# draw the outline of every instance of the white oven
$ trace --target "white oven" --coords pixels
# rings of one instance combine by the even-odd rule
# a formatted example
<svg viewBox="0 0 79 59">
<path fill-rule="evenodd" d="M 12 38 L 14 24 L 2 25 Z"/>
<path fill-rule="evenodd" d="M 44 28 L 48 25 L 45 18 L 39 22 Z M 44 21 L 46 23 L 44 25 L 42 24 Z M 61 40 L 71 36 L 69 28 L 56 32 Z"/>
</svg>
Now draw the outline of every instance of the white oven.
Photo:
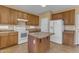
<svg viewBox="0 0 79 59">
<path fill-rule="evenodd" d="M 28 31 L 19 31 L 18 34 L 18 44 L 24 43 L 28 41 Z"/>
<path fill-rule="evenodd" d="M 28 41 L 28 32 L 30 31 L 27 31 L 25 26 L 16 26 L 15 25 L 14 30 L 18 32 L 18 44 L 20 44 L 24 43 Z"/>
</svg>

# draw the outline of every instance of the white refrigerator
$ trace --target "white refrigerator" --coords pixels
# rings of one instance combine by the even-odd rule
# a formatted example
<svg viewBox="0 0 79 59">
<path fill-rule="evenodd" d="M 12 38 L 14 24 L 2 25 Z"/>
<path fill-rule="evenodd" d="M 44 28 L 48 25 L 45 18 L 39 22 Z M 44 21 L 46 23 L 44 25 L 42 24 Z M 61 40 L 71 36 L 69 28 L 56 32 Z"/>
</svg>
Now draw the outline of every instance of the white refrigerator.
<svg viewBox="0 0 79 59">
<path fill-rule="evenodd" d="M 75 44 L 79 44 L 79 14 L 77 14 L 75 18 L 76 18 L 75 21 L 75 26 L 76 24 L 75 30 L 76 28 L 75 35 Z"/>
<path fill-rule="evenodd" d="M 62 44 L 63 37 L 64 27 L 64 21 L 61 19 L 57 19 L 59 20 L 51 20 L 49 24 L 49 31 L 50 33 L 54 33 L 54 34 L 50 36 L 50 41 L 60 44 Z"/>
</svg>

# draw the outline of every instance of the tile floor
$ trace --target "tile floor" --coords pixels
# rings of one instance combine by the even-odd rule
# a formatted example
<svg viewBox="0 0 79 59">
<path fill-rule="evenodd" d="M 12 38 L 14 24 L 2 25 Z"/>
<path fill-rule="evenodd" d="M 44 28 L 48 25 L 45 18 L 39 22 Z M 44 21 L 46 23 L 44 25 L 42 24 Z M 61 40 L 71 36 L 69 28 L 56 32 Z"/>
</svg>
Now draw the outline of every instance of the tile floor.
<svg viewBox="0 0 79 59">
<path fill-rule="evenodd" d="M 79 46 L 73 47 L 68 46 L 64 45 L 62 45 L 54 43 L 50 43 L 50 50 L 46 52 L 49 53 L 79 53 Z M 25 43 L 23 44 L 14 46 L 6 48 L 0 50 L 0 53 L 27 53 L 28 52 L 27 43 Z"/>
</svg>

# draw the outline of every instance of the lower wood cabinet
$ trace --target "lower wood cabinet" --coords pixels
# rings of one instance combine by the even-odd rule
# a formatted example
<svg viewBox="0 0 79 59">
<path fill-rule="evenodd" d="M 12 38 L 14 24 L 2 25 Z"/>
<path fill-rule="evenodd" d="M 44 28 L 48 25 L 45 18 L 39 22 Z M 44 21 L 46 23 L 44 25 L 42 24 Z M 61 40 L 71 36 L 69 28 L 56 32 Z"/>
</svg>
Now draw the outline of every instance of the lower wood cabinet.
<svg viewBox="0 0 79 59">
<path fill-rule="evenodd" d="M 74 31 L 65 31 L 64 33 L 64 37 L 63 44 L 66 45 L 70 46 L 74 46 Z"/>
<path fill-rule="evenodd" d="M 18 40 L 17 41 L 17 36 L 16 35 L 12 35 L 8 37 L 9 39 L 7 44 L 8 46 L 15 45 L 17 44 Z"/>
<path fill-rule="evenodd" d="M 9 36 L 0 36 L 0 48 L 2 48 L 7 47 L 8 37 Z"/>
<path fill-rule="evenodd" d="M 12 33 L 4 33 L 4 35 L 0 36 L 0 48 L 3 48 L 8 47 L 14 45 L 16 45 L 18 42 L 18 33 L 16 32 Z M 6 34 L 6 35 L 5 36 L 5 34 Z M 12 35 L 11 36 L 11 34 L 12 34 Z"/>
</svg>

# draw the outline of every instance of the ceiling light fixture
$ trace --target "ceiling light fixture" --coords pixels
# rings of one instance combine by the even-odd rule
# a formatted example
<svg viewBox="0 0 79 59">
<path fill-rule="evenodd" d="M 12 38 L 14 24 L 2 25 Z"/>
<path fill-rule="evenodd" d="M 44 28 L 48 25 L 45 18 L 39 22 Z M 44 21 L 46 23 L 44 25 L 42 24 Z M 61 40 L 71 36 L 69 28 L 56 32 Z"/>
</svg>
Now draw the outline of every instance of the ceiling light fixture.
<svg viewBox="0 0 79 59">
<path fill-rule="evenodd" d="M 42 7 L 46 7 L 46 5 L 41 5 Z"/>
</svg>

